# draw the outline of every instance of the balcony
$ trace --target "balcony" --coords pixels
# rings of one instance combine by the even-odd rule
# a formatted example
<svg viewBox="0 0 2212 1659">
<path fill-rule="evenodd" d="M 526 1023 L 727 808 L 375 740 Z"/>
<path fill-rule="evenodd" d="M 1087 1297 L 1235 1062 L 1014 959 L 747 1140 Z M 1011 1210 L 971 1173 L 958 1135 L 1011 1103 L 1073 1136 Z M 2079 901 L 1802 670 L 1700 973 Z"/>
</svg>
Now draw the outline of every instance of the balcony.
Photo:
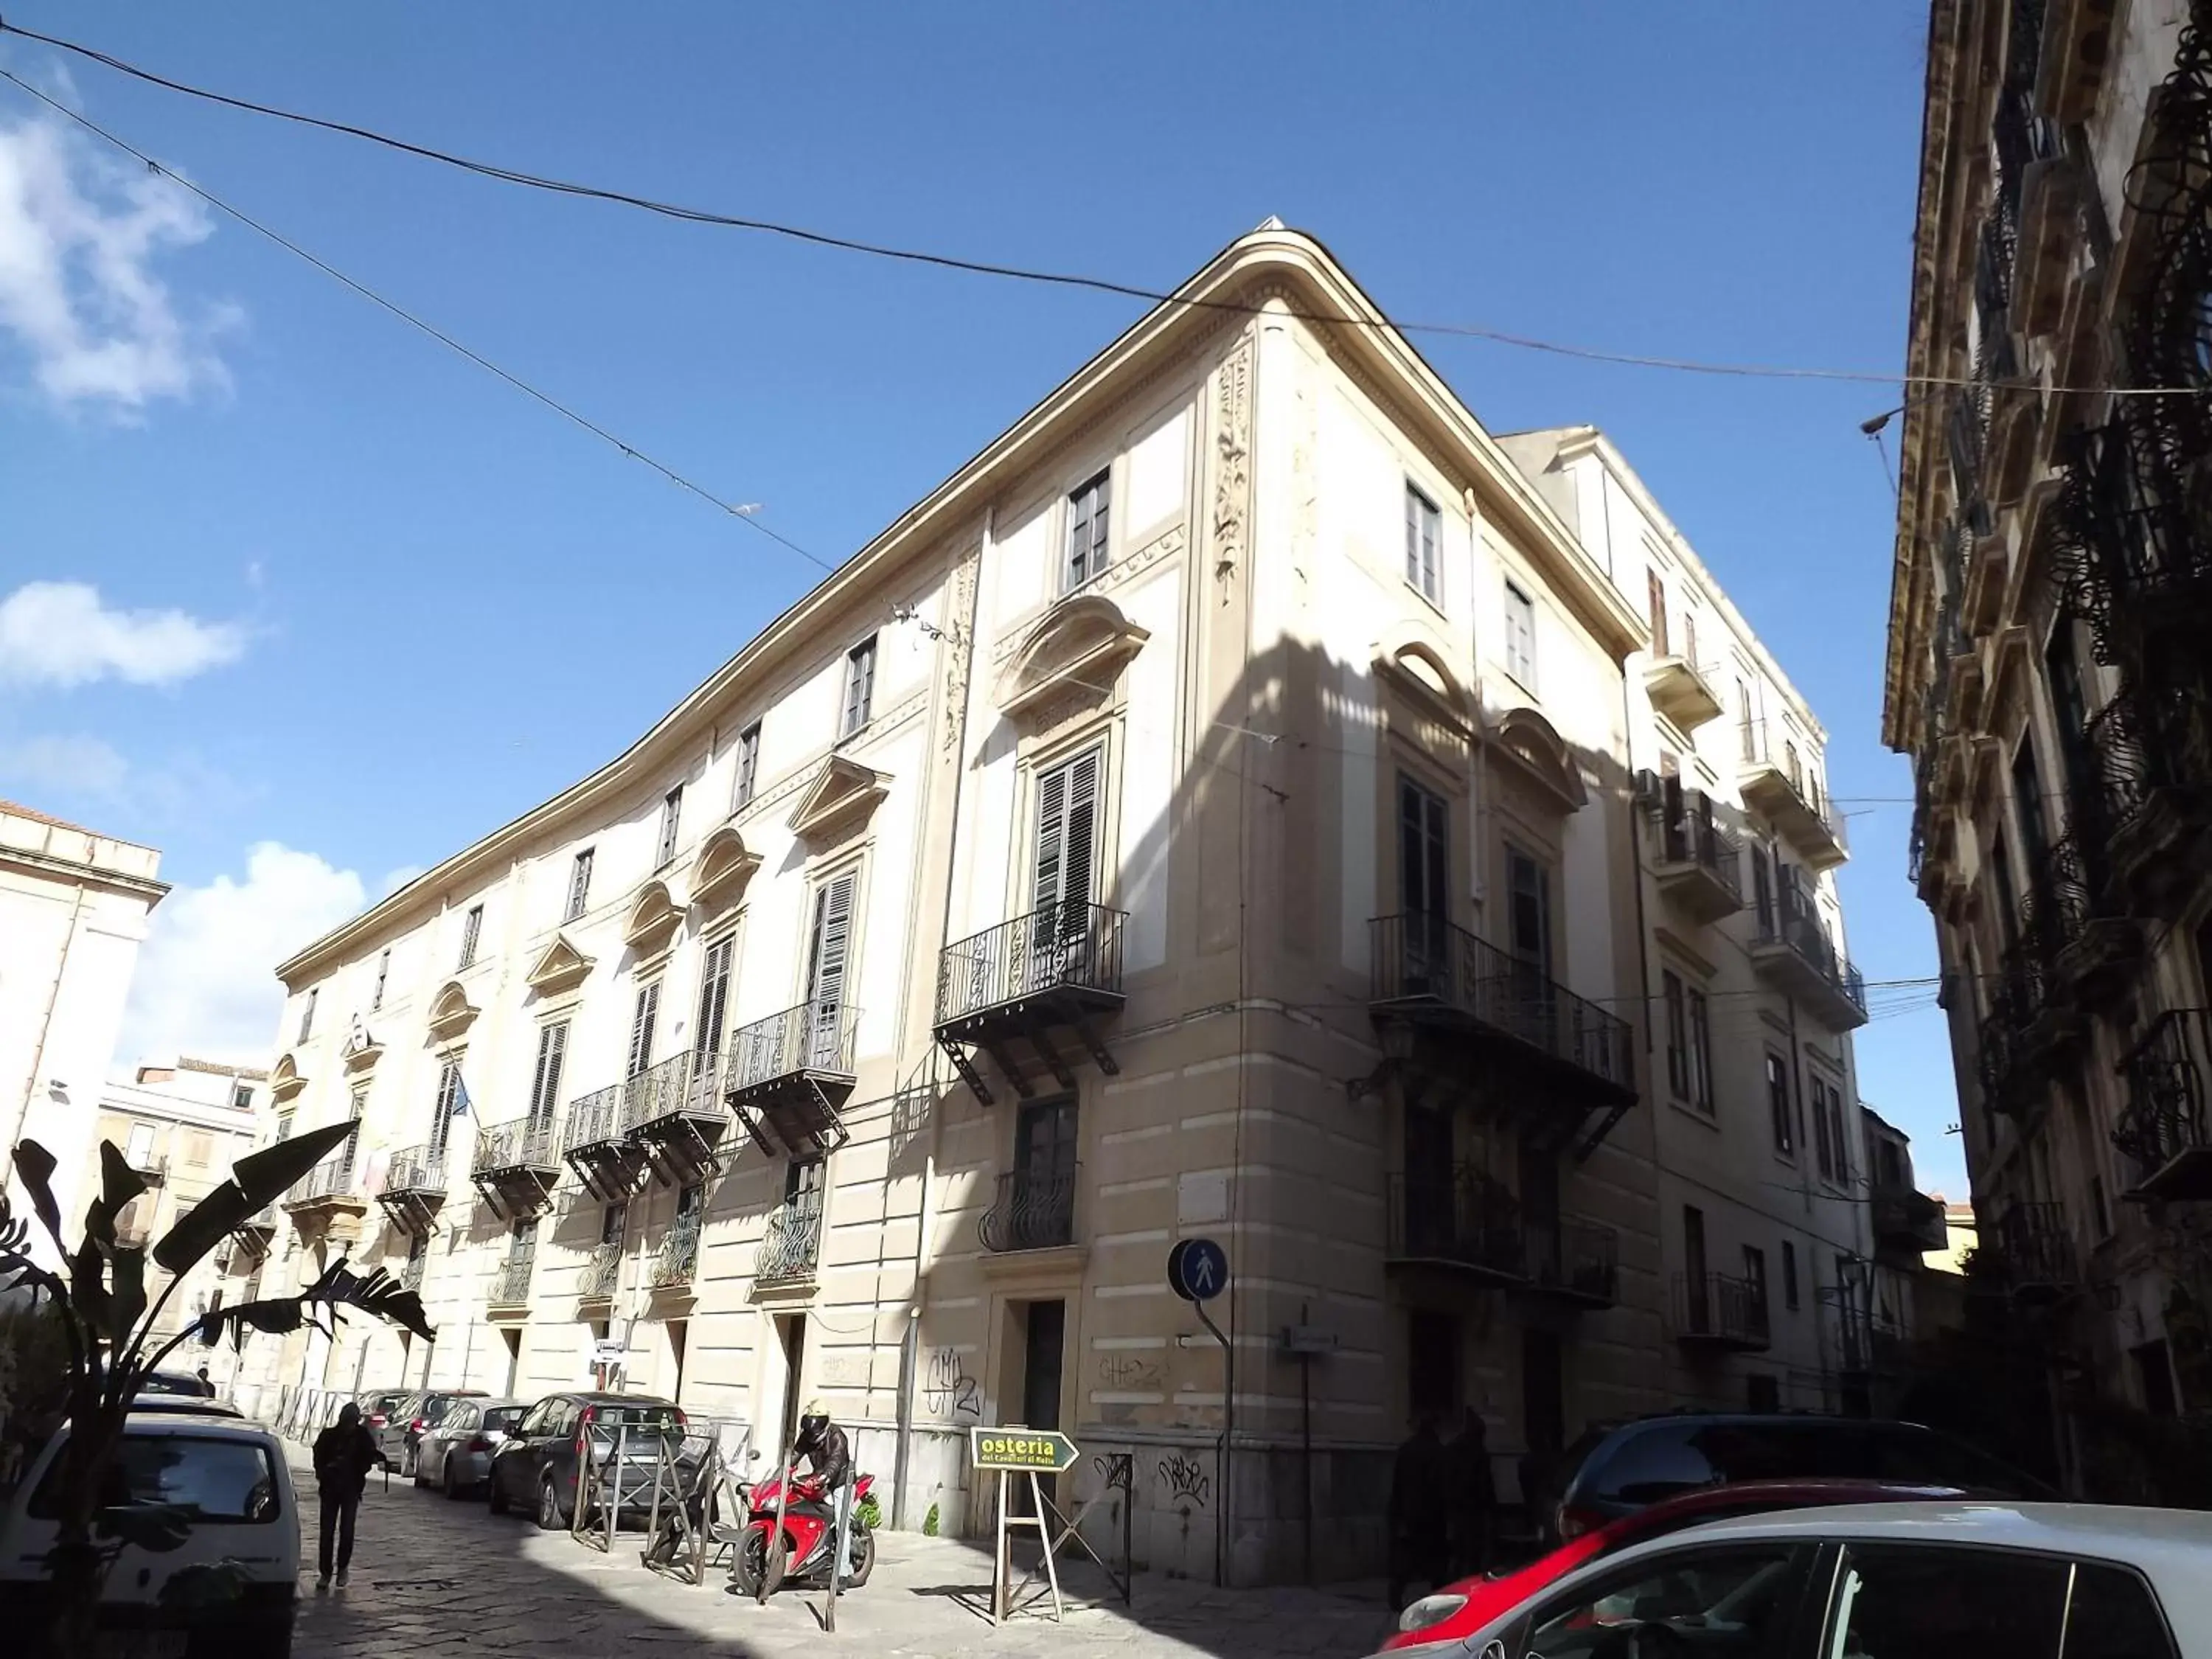
<svg viewBox="0 0 2212 1659">
<path fill-rule="evenodd" d="M 787 1200 L 771 1212 L 756 1260 L 755 1281 L 757 1288 L 788 1290 L 811 1288 L 817 1279 L 823 1224 L 822 1200 L 819 1194 L 805 1194 Z"/>
<path fill-rule="evenodd" d="M 2016 1203 L 2005 1213 L 1998 1231 L 1998 1250 L 2007 1285 L 2014 1299 L 2027 1304 L 2047 1304 L 2064 1298 L 2078 1290 L 2081 1282 L 2076 1249 L 2061 1205 L 2055 1202 Z"/>
<path fill-rule="evenodd" d="M 1877 1249 L 1887 1248 L 1916 1258 L 1929 1251 L 1944 1249 L 1948 1241 L 1942 1203 L 1907 1185 L 1877 1182 L 1872 1188 L 1870 1206 L 1873 1233 Z"/>
<path fill-rule="evenodd" d="M 1069 1248 L 1074 1243 L 1075 1175 L 1045 1176 L 1009 1170 L 998 1175 L 994 1201 L 978 1222 L 978 1240 L 986 1251 L 1000 1254 Z"/>
<path fill-rule="evenodd" d="M 1768 1306 L 1763 1287 L 1750 1279 L 1708 1273 L 1704 1274 L 1678 1273 L 1673 1277 L 1673 1335 L 1684 1347 L 1709 1352 L 1754 1352 L 1766 1350 L 1771 1341 Z"/>
<path fill-rule="evenodd" d="M 2069 831 L 2051 845 L 2040 880 L 2057 913 L 2060 938 L 2052 966 L 2059 988 L 2085 1009 L 2099 1009 L 2119 998 L 2130 984 L 2145 955 L 2145 933 L 2142 921 L 2124 912 L 2113 878 L 2107 835 L 2094 807 L 2077 813 Z"/>
<path fill-rule="evenodd" d="M 284 1194 L 279 1202 L 298 1228 L 364 1215 L 367 1206 L 352 1160 L 342 1149 L 341 1155 L 318 1165 Z"/>
<path fill-rule="evenodd" d="M 2128 1197 L 2169 1201 L 2195 1201 L 2212 1199 L 2212 1139 L 2208 1139 L 2206 1085 L 2212 1074 L 2212 1034 L 2208 1034 L 2208 1012 L 2201 1007 L 2162 1012 L 2120 1066 L 2128 1098 L 2111 1139 L 2135 1164 L 2140 1174 Z"/>
<path fill-rule="evenodd" d="M 2124 686 L 2086 726 L 2084 736 L 2096 769 L 2099 813 L 2110 830 L 2103 843 L 2117 909 L 2172 921 L 2186 904 L 2212 846 L 2212 701 L 2185 683 L 2153 692 L 2140 685 Z"/>
<path fill-rule="evenodd" d="M 1814 1018 L 1832 1032 L 1850 1031 L 1865 1024 L 1868 1017 L 1863 975 L 1834 946 L 1817 915 L 1808 908 L 1784 898 L 1762 908 L 1759 928 L 1749 951 L 1753 968 L 1771 983 L 1803 1004 Z"/>
<path fill-rule="evenodd" d="M 1999 956 L 1988 1013 L 1983 1023 L 1982 1079 L 1986 1102 L 1996 1110 L 2020 1115 L 2029 1112 L 2042 1100 L 2045 1086 L 2086 1033 L 2085 1022 L 2056 968 L 2067 944 L 2064 914 L 2048 888 L 2030 895 L 2018 906 L 2012 939 Z"/>
<path fill-rule="evenodd" d="M 1607 1115 L 1583 1145 L 1594 1146 L 1636 1099 L 1632 1029 L 1626 1022 L 1554 982 L 1531 963 L 1516 959 L 1443 918 L 1410 913 L 1370 920 L 1370 1017 L 1381 1033 L 1385 1053 L 1430 1073 L 1474 1085 L 1494 1110 L 1525 1105 L 1535 1114 L 1539 1141 L 1556 1145 L 1573 1138 L 1593 1109 Z"/>
<path fill-rule="evenodd" d="M 1817 780 L 1809 781 L 1803 762 L 1789 740 L 1771 741 L 1763 722 L 1747 722 L 1742 728 L 1738 784 L 1747 808 L 1759 813 L 1786 839 L 1809 868 L 1821 872 L 1843 863 L 1850 857 L 1843 821 L 1820 801 Z"/>
<path fill-rule="evenodd" d="M 1723 707 L 1710 680 L 1711 666 L 1695 665 L 1681 656 L 1670 654 L 1656 657 L 1644 670 L 1644 685 L 1652 708 L 1686 734 L 1720 716 Z"/>
<path fill-rule="evenodd" d="M 672 1055 L 627 1081 L 622 1113 L 627 1139 L 638 1149 L 647 1167 L 662 1184 L 674 1188 L 695 1183 L 722 1168 L 723 1145 L 731 1126 L 731 1109 L 724 1099 L 725 1059 L 710 1050 L 691 1050 Z"/>
<path fill-rule="evenodd" d="M 699 1263 L 703 1213 L 696 1212 L 674 1218 L 665 1231 L 651 1267 L 651 1285 L 654 1291 L 689 1290 L 696 1276 Z"/>
<path fill-rule="evenodd" d="M 516 1309 L 526 1305 L 534 1264 L 533 1257 L 529 1254 L 505 1258 L 495 1267 L 489 1295 L 489 1307 L 495 1309 Z"/>
<path fill-rule="evenodd" d="M 166 1181 L 169 1161 L 167 1153 L 150 1152 L 136 1158 L 127 1158 L 126 1161 L 131 1170 L 149 1188 L 161 1186 Z"/>
<path fill-rule="evenodd" d="M 1678 779 L 1670 778 L 1658 783 L 1650 798 L 1660 842 L 1652 871 L 1662 896 L 1697 923 L 1711 924 L 1742 908 L 1741 842 L 1715 821 L 1712 801 L 1700 791 L 1684 789 Z"/>
<path fill-rule="evenodd" d="M 266 1257 L 278 1226 L 277 1205 L 271 1203 L 243 1220 L 232 1229 L 230 1236 L 250 1259 L 258 1261 Z"/>
<path fill-rule="evenodd" d="M 2077 431 L 2066 442 L 2063 480 L 2056 502 L 2057 566 L 2070 607 L 2089 621 L 2100 660 L 2141 670 L 2148 656 L 2165 647 L 2195 655 L 2193 644 L 2212 617 L 2212 538 L 2201 532 L 2185 507 L 2189 486 L 2176 470 L 2154 422 L 2157 411 L 2130 410 L 2103 427 Z"/>
<path fill-rule="evenodd" d="M 848 1135 L 839 1109 L 855 1085 L 854 1042 L 859 1011 L 846 1003 L 807 1002 L 742 1027 L 733 1034 L 726 1051 L 724 1081 L 728 1103 L 763 1151 L 772 1156 L 817 1157 L 842 1144 Z"/>
<path fill-rule="evenodd" d="M 1576 1307 L 1602 1309 L 1616 1305 L 1619 1291 L 1618 1236 L 1613 1229 L 1598 1224 L 1563 1221 L 1550 1227 L 1534 1221 L 1525 1226 L 1530 1285 L 1533 1293 Z"/>
<path fill-rule="evenodd" d="M 610 1302 L 618 1289 L 625 1249 L 620 1241 L 605 1242 L 595 1247 L 578 1274 L 577 1294 L 580 1300 L 587 1303 Z"/>
<path fill-rule="evenodd" d="M 477 1137 L 471 1167 L 471 1180 L 495 1215 L 504 1221 L 534 1215 L 544 1209 L 560 1175 L 559 1139 L 550 1115 L 526 1116 L 482 1130 Z"/>
<path fill-rule="evenodd" d="M 617 1083 L 571 1101 L 562 1138 L 562 1155 L 587 1191 L 602 1202 L 621 1202 L 638 1188 L 646 1168 L 645 1148 L 629 1133 L 637 1124 L 629 1111 L 642 1102 L 624 1085 Z"/>
<path fill-rule="evenodd" d="M 393 1152 L 389 1157 L 376 1198 L 395 1225 L 410 1233 L 419 1235 L 428 1231 L 447 1198 L 449 1182 L 446 1147 L 425 1144 Z"/>
<path fill-rule="evenodd" d="M 427 1263 L 427 1256 L 418 1255 L 410 1257 L 403 1265 L 398 1277 L 403 1289 L 419 1292 L 424 1279 Z"/>
<path fill-rule="evenodd" d="M 1070 1030 L 1103 1073 L 1116 1073 L 1119 1066 L 1098 1032 L 1097 1023 L 1121 1008 L 1121 938 L 1126 913 L 1092 904 L 1071 902 L 1046 907 L 951 945 L 940 955 L 934 1030 L 939 1042 L 972 1092 L 988 1104 L 994 1097 L 969 1050 L 981 1048 L 1020 1097 L 1031 1097 L 1039 1066 L 1066 1091 L 1075 1088 L 1073 1071 L 1053 1033 Z M 1037 1066 L 1023 1063 L 1015 1044 L 1025 1045 Z"/>
<path fill-rule="evenodd" d="M 1475 1165 L 1463 1165 L 1437 1172 L 1389 1178 L 1386 1184 L 1386 1267 L 1442 1268 L 1471 1284 L 1549 1299 L 1576 1308 L 1610 1308 L 1618 1297 L 1618 1236 L 1612 1229 L 1591 1223 L 1529 1218 L 1510 1188 Z"/>
<path fill-rule="evenodd" d="M 1865 1305 L 1866 1288 L 1828 1285 L 1817 1290 L 1828 1346 L 1834 1358 L 1834 1369 L 1847 1376 L 1863 1376 L 1884 1369 L 1897 1358 L 1905 1334 L 1897 1321 Z"/>
</svg>

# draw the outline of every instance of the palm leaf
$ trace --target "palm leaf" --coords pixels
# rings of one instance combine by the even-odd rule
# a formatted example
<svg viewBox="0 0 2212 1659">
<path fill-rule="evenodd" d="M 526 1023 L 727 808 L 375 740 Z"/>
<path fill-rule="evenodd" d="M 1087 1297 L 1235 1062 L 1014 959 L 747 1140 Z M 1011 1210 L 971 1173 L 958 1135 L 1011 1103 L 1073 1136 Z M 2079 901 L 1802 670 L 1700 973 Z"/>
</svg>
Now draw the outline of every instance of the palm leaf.
<svg viewBox="0 0 2212 1659">
<path fill-rule="evenodd" d="M 234 1343 L 240 1343 L 247 1328 L 285 1334 L 305 1322 L 317 1322 L 317 1312 L 326 1313 L 333 1324 L 342 1320 L 341 1308 L 356 1308 L 430 1340 L 435 1340 L 435 1328 L 428 1324 L 419 1295 L 379 1267 L 363 1274 L 355 1273 L 343 1260 L 331 1265 L 319 1278 L 297 1295 L 234 1304 L 206 1312 L 195 1326 L 201 1341 L 212 1346 L 228 1332 Z"/>
<path fill-rule="evenodd" d="M 60 1243 L 60 1215 L 50 1182 L 58 1165 L 56 1158 L 37 1141 L 26 1139 L 13 1150 L 13 1167 L 29 1194 L 36 1214 L 57 1243 Z"/>
<path fill-rule="evenodd" d="M 247 1218 L 281 1197 L 355 1130 L 354 1121 L 331 1125 L 285 1139 L 242 1158 L 233 1167 L 231 1181 L 215 1188 L 176 1222 L 152 1249 L 154 1261 L 173 1274 L 182 1276 Z"/>
</svg>

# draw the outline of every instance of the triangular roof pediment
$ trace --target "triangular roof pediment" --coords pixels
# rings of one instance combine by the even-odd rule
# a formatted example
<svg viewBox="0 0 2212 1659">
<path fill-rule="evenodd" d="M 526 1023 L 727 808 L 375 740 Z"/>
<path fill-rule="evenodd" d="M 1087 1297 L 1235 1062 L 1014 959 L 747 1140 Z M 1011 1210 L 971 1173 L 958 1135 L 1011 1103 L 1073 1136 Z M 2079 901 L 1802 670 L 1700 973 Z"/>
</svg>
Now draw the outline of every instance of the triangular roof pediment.
<svg viewBox="0 0 2212 1659">
<path fill-rule="evenodd" d="M 788 823 L 792 831 L 804 840 L 820 841 L 868 816 L 887 792 L 890 778 L 845 756 L 834 753 L 828 757 L 801 797 Z"/>
<path fill-rule="evenodd" d="M 531 968 L 525 982 L 540 995 L 557 994 L 574 988 L 589 975 L 594 959 L 583 955 L 563 935 L 556 934 Z"/>
<path fill-rule="evenodd" d="M 683 919 L 683 909 L 675 903 L 665 884 L 659 881 L 647 882 L 634 904 L 623 927 L 624 940 L 641 955 L 651 954 L 663 949 Z"/>
<path fill-rule="evenodd" d="M 1149 638 L 1149 631 L 1132 623 L 1112 600 L 1098 593 L 1072 597 L 1054 607 L 1029 630 L 1000 673 L 994 691 L 994 701 L 1001 712 L 1014 720 L 1066 692 L 1084 692 L 1094 697 L 1109 695 L 1115 678 Z"/>
<path fill-rule="evenodd" d="M 762 858 L 749 849 L 736 830 L 726 826 L 708 836 L 692 867 L 690 884 L 693 902 L 714 913 L 725 908 L 740 898 Z"/>
</svg>

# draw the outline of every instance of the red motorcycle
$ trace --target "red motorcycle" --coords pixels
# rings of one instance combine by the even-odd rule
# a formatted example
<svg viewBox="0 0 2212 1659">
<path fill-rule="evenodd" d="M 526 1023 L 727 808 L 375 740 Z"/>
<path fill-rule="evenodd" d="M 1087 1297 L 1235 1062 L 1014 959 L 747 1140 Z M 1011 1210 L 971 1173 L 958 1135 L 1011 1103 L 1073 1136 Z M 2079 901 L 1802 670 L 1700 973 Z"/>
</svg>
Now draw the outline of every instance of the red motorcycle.
<svg viewBox="0 0 2212 1659">
<path fill-rule="evenodd" d="M 762 1598 L 785 1583 L 794 1581 L 807 1588 L 827 1588 L 834 1549 L 835 1508 L 820 1484 L 793 1474 L 784 1507 L 781 1548 L 772 1548 L 784 1478 L 772 1475 L 751 1486 L 748 1492 L 749 1519 L 736 1549 L 732 1572 L 733 1586 L 738 1594 Z M 872 1529 L 860 1513 L 861 1504 L 872 1494 L 873 1475 L 860 1474 L 854 1488 L 848 1531 L 848 1571 L 840 1588 L 851 1590 L 865 1585 L 872 1570 L 877 1553 Z"/>
</svg>

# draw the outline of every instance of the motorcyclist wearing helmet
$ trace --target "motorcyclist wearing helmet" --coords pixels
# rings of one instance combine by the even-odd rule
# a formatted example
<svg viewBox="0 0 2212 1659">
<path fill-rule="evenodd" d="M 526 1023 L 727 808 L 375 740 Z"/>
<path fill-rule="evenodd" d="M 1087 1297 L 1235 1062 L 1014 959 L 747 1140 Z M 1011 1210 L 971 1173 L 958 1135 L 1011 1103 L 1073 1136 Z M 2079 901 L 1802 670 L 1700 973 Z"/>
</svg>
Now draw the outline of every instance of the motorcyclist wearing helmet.
<svg viewBox="0 0 2212 1659">
<path fill-rule="evenodd" d="M 834 1500 L 836 1492 L 853 1480 L 853 1468 L 847 1437 L 830 1419 L 827 1405 L 818 1398 L 809 1400 L 802 1413 L 793 1452 L 808 1459 L 810 1479 L 817 1485 L 825 1499 Z"/>
</svg>

